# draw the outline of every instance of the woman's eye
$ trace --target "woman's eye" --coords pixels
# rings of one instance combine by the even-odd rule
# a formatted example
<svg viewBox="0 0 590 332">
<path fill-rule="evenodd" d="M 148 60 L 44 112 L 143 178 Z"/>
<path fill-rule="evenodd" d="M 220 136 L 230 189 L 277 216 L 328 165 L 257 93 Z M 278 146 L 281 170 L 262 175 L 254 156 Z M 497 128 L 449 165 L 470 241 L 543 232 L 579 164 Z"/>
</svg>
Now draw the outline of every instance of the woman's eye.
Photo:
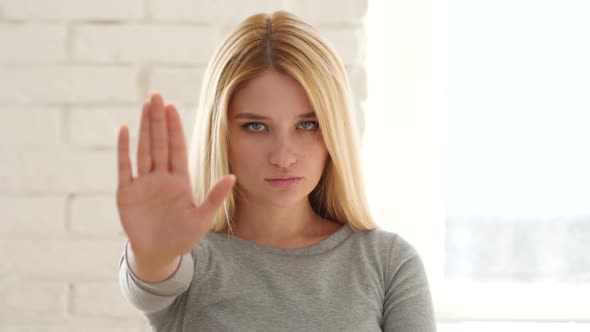
<svg viewBox="0 0 590 332">
<path fill-rule="evenodd" d="M 301 123 L 305 128 L 304 129 L 310 130 L 317 129 L 317 128 L 319 124 L 317 121 L 306 121 Z M 308 126 L 311 124 L 313 126 Z"/>
<path fill-rule="evenodd" d="M 254 132 L 259 132 L 261 128 L 261 127 L 265 126 L 263 124 L 254 122 L 250 122 L 252 123 L 247 123 L 242 126 L 242 127 L 247 128 Z"/>
<path fill-rule="evenodd" d="M 248 131 L 253 132 L 261 132 L 263 131 L 267 128 L 264 124 L 256 122 L 250 122 L 242 125 L 242 127 L 247 129 Z M 319 123 L 316 121 L 305 121 L 300 123 L 299 127 L 303 127 L 301 128 L 308 131 L 312 131 L 318 129 Z"/>
</svg>

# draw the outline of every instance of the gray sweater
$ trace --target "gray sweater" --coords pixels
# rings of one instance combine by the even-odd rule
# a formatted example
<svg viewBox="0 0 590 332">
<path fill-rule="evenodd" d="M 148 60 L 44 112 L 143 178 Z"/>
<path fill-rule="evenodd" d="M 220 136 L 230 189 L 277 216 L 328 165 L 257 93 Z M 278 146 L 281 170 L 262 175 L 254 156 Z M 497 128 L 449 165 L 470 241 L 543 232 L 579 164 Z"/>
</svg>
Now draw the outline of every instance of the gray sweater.
<svg viewBox="0 0 590 332">
<path fill-rule="evenodd" d="M 317 244 L 303 248 L 283 249 L 268 247 L 225 234 L 210 232 L 188 253 L 183 256 L 177 270 L 170 278 L 158 283 L 146 283 L 133 274 L 126 261 L 127 241 L 119 264 L 119 280 L 124 297 L 136 308 L 142 311 L 155 331 L 373 331 L 430 332 L 436 330 L 432 301 L 424 266 L 416 250 L 399 235 L 379 229 L 356 232 L 346 225 L 330 236 Z"/>
</svg>

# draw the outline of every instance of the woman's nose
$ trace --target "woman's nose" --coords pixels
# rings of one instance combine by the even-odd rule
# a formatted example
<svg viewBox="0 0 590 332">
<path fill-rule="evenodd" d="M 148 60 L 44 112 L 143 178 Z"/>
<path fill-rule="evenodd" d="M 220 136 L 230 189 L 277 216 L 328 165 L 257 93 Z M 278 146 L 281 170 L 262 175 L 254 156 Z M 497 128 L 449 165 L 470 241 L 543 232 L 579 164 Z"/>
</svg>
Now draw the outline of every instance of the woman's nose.
<svg viewBox="0 0 590 332">
<path fill-rule="evenodd" d="M 288 167 L 297 161 L 297 152 L 295 147 L 296 143 L 292 138 L 277 138 L 276 142 L 273 146 L 273 148 L 270 154 L 269 159 L 270 163 L 277 166 L 286 168 Z"/>
</svg>

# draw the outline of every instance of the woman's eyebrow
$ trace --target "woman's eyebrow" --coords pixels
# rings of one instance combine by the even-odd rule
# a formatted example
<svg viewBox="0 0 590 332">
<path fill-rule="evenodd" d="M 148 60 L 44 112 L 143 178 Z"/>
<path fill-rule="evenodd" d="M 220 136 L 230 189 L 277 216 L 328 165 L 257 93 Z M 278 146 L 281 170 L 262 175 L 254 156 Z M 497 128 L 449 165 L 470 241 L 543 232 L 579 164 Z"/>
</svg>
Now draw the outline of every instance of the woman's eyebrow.
<svg viewBox="0 0 590 332">
<path fill-rule="evenodd" d="M 235 114 L 234 119 L 242 118 L 244 119 L 265 120 L 271 120 L 267 117 L 256 114 L 250 113 L 240 113 L 236 115 Z M 308 112 L 310 113 L 299 114 L 298 118 L 316 118 L 315 112 Z"/>
</svg>

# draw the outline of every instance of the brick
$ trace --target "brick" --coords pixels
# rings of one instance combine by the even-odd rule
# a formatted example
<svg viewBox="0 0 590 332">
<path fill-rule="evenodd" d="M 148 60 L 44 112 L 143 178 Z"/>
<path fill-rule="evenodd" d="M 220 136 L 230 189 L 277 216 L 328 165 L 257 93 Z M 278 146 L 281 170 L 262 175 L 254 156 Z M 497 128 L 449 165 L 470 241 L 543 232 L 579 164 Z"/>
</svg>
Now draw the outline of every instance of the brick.
<svg viewBox="0 0 590 332">
<path fill-rule="evenodd" d="M 65 214 L 65 205 L 66 201 L 65 196 L 22 196 L 0 196 L 0 227 L 0 235 L 25 235 L 29 234 L 40 235 L 48 235 L 63 234 L 65 230 L 64 224 Z"/>
<path fill-rule="evenodd" d="M 346 69 L 353 96 L 356 101 L 364 101 L 367 97 L 367 83 L 366 72 L 364 67 L 358 66 L 346 66 Z"/>
<path fill-rule="evenodd" d="M 368 0 L 325 0 L 321 1 L 309 0 L 292 0 L 291 11 L 312 25 L 323 24 L 343 24 L 341 23 L 356 24 L 361 23 L 367 13 L 368 5 Z"/>
<path fill-rule="evenodd" d="M 138 75 L 137 69 L 123 66 L 99 66 L 61 65 L 59 66 L 34 66 L 0 67 L 0 102 L 5 103 L 23 104 L 38 103 L 73 103 L 96 102 L 136 102 L 138 98 L 138 89 L 137 85 Z"/>
<path fill-rule="evenodd" d="M 359 136 L 359 137 L 363 137 L 363 134 L 365 130 L 366 123 L 365 118 L 365 114 L 364 109 L 361 103 L 355 102 L 354 102 L 353 106 L 353 110 L 355 115 L 355 119 L 357 126 L 357 132 Z"/>
<path fill-rule="evenodd" d="M 0 281 L 0 307 L 3 315 L 15 315 L 33 318 L 36 316 L 58 316 L 63 318 L 65 313 L 65 308 L 67 288 L 66 283 L 59 281 L 47 281 L 31 279 L 26 278 L 22 279 L 11 278 Z"/>
<path fill-rule="evenodd" d="M 181 105 L 181 110 L 180 114 L 182 118 L 182 122 L 183 128 L 185 134 L 185 138 L 187 141 L 187 149 L 191 148 L 190 146 L 191 138 L 193 134 L 193 131 L 197 109 L 197 101 L 195 104 L 185 105 Z"/>
<path fill-rule="evenodd" d="M 156 20 L 169 21 L 179 21 L 200 22 L 216 24 L 222 22 L 232 24 L 237 24 L 249 16 L 261 12 L 272 12 L 284 8 L 284 1 L 270 0 L 255 0 L 243 1 L 221 0 L 217 1 L 201 0 L 148 0 L 148 6 L 151 17 Z"/>
<path fill-rule="evenodd" d="M 0 332 L 77 332 L 81 331 L 88 332 L 147 332 L 152 330 L 146 330 L 142 327 L 141 323 L 127 320 L 117 320 L 101 318 L 88 319 L 88 317 L 82 320 L 70 318 L 57 320 L 56 319 L 32 318 L 25 320 L 19 317 L 7 317 L 4 319 L 0 320 Z"/>
<path fill-rule="evenodd" d="M 139 318 L 141 312 L 133 307 L 124 297 L 118 282 L 79 282 L 73 285 L 72 289 L 70 306 L 73 315 L 86 316 L 108 316 L 124 318 L 134 317 Z"/>
<path fill-rule="evenodd" d="M 71 198 L 69 206 L 70 226 L 70 231 L 76 234 L 103 236 L 114 238 L 125 238 L 125 234 L 121 226 L 116 204 L 116 195 L 76 195 Z"/>
<path fill-rule="evenodd" d="M 23 149 L 9 150 L 0 155 L 0 193 L 56 193 L 91 192 L 114 193 L 117 185 L 117 163 L 116 150 L 83 150 L 39 149 L 35 150 Z"/>
<path fill-rule="evenodd" d="M 176 105 L 183 104 L 196 104 L 200 96 L 202 81 L 205 67 L 157 67 L 152 70 L 148 85 L 150 91 L 159 91 L 168 103 L 170 102 Z"/>
<path fill-rule="evenodd" d="M 0 6 L 4 18 L 11 19 L 21 19 L 80 20 L 131 20 L 144 17 L 144 8 L 142 0 L 103 0 L 99 1 L 87 0 L 55 0 L 49 1 L 27 0 L 0 0 Z"/>
<path fill-rule="evenodd" d="M 19 277 L 39 278 L 57 280 L 108 280 L 113 281 L 117 280 L 118 265 L 124 244 L 124 240 L 96 239 L 82 238 L 78 239 L 62 238 L 47 238 L 31 237 L 29 238 L 0 238 L 0 252 L 11 253 L 0 260 L 0 275 L 9 275 Z"/>
<path fill-rule="evenodd" d="M 91 24 L 75 27 L 73 34 L 73 57 L 78 60 L 102 62 L 159 63 L 179 63 L 202 64 L 207 63 L 219 38 L 215 29 L 211 27 L 167 25 L 131 24 L 119 25 L 106 25 Z"/>
<path fill-rule="evenodd" d="M 60 109 L 53 107 L 18 107 L 20 106 L 8 107 L 4 106 L 0 108 L 0 118 L 5 119 L 10 119 L 10 121 L 0 121 L 0 146 L 24 147 L 39 146 L 57 146 L 61 141 L 61 123 L 61 114 Z"/>
<path fill-rule="evenodd" d="M 119 129 L 123 124 L 127 124 L 130 131 L 130 142 L 136 142 L 139 129 L 142 105 L 143 104 L 138 102 L 136 107 L 97 106 L 87 107 L 73 107 L 70 111 L 66 123 L 68 142 L 76 146 L 95 147 L 116 147 Z"/>
<path fill-rule="evenodd" d="M 115 149 L 117 145 L 117 139 L 120 126 L 127 123 L 130 133 L 130 156 L 132 162 L 135 166 L 137 149 L 142 104 L 138 103 L 137 107 L 87 107 L 73 108 L 69 114 L 66 126 L 68 133 L 68 142 L 75 146 L 92 147 L 107 147 Z M 169 94 L 161 92 L 166 104 L 173 103 L 179 112 L 188 144 L 189 134 L 191 134 L 197 104 L 191 105 L 176 102 L 172 99 L 168 98 Z"/>
<path fill-rule="evenodd" d="M 117 157 L 116 150 L 101 150 L 94 151 L 72 151 L 68 156 L 66 167 L 60 169 L 58 181 L 59 188 L 64 188 L 71 192 L 114 192 L 117 185 Z"/>
<path fill-rule="evenodd" d="M 0 55 L 0 63 L 54 62 L 59 61 L 64 61 L 66 58 L 66 29 L 65 25 L 55 24 L 0 24 L 0 44 L 3 45 Z"/>
</svg>

